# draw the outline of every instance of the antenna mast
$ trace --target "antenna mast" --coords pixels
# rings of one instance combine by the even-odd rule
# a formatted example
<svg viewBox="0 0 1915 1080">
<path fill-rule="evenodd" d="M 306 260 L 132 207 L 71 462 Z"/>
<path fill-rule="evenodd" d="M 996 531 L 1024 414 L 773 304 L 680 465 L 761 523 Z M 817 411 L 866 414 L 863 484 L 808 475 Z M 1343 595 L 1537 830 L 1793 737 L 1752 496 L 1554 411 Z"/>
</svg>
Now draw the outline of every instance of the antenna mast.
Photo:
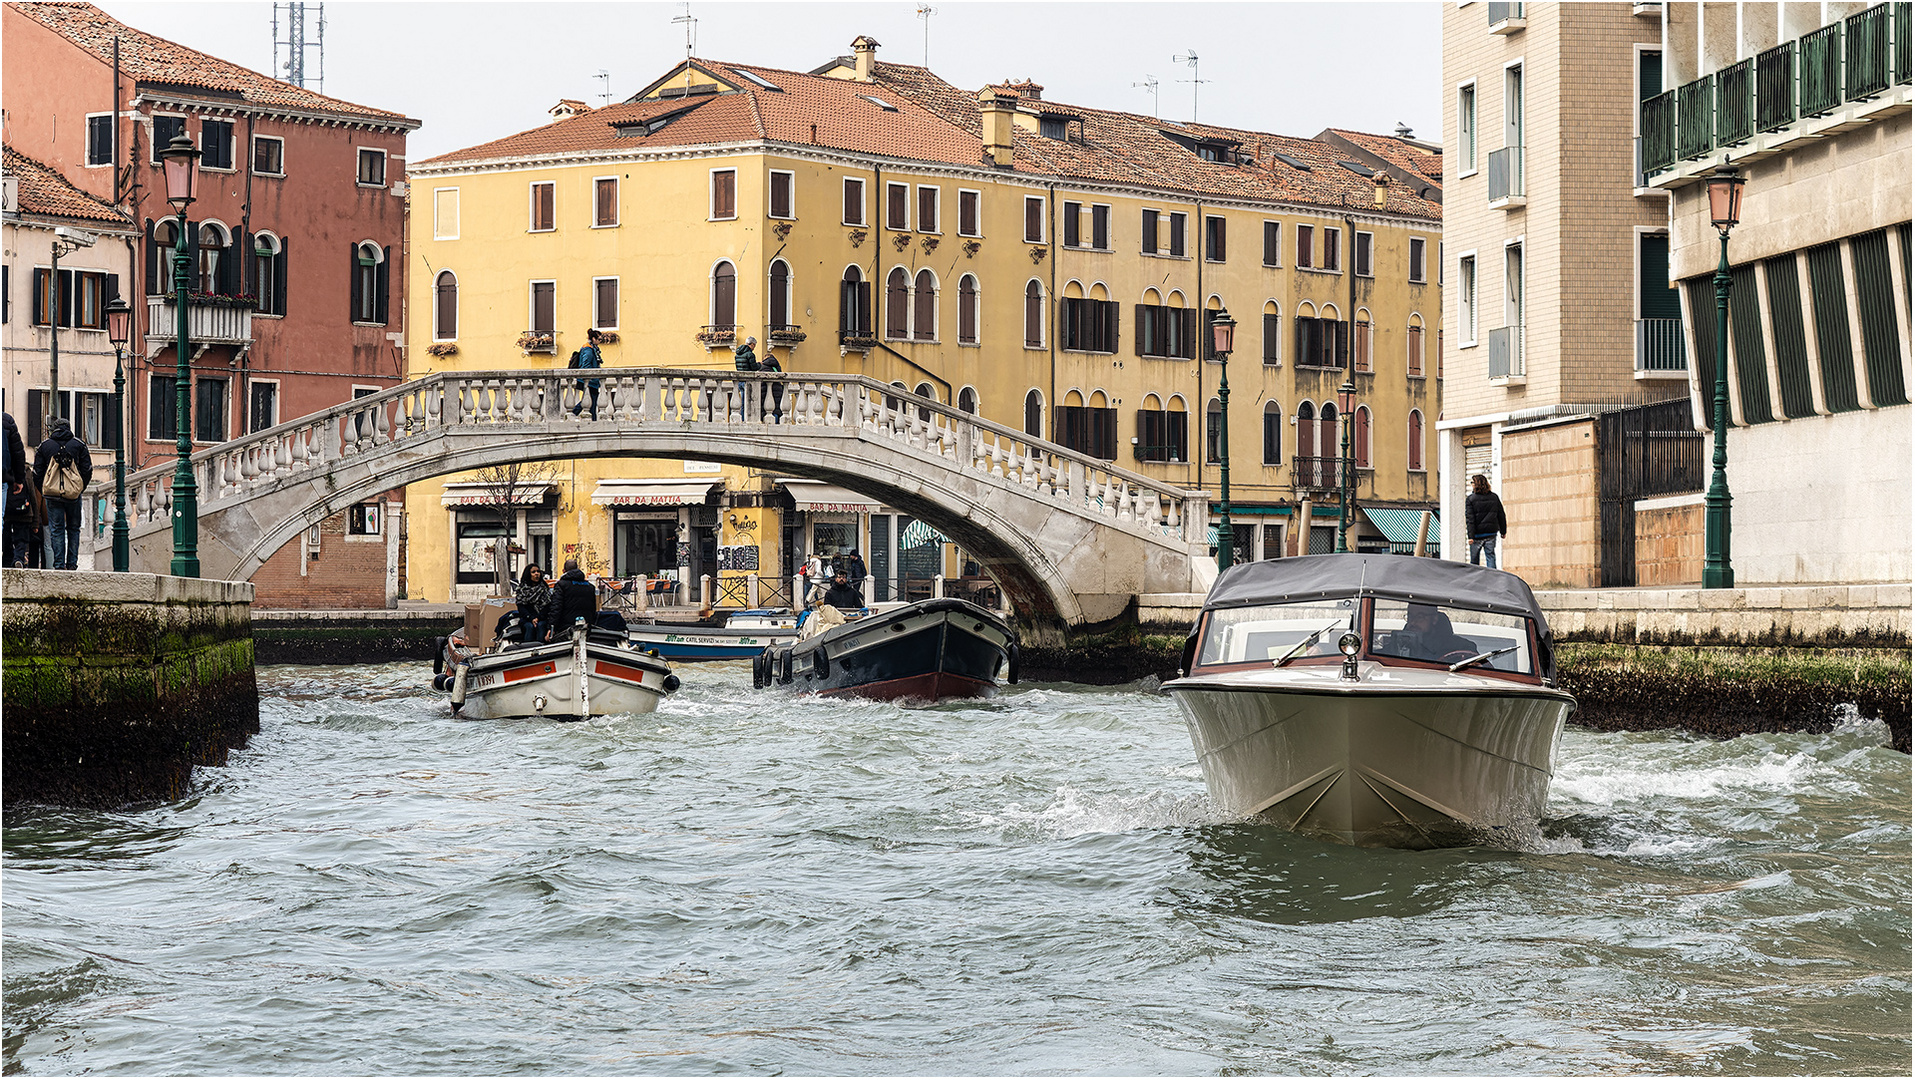
<svg viewBox="0 0 1915 1080">
<path fill-rule="evenodd" d="M 273 5 L 274 71 L 283 75 L 286 81 L 303 88 L 322 89 L 324 77 L 324 51 L 325 17 L 323 3 L 309 4 L 293 0 L 287 3 Z M 313 8 L 314 19 L 311 24 L 317 36 L 308 37 L 307 7 Z M 317 66 L 308 74 L 308 50 L 316 50 Z M 285 37 L 280 36 L 281 11 L 284 10 Z"/>
<path fill-rule="evenodd" d="M 1154 76 L 1147 74 L 1144 82 L 1134 82 L 1129 85 L 1133 88 L 1144 88 L 1153 96 L 1153 117 L 1157 118 L 1160 114 L 1159 107 L 1159 81 Z"/>
<path fill-rule="evenodd" d="M 608 71 L 601 69 L 592 77 L 601 81 L 602 91 L 596 96 L 601 96 L 601 107 L 608 106 L 610 101 L 609 78 Z"/>
<path fill-rule="evenodd" d="M 1186 55 L 1173 56 L 1173 62 L 1186 63 L 1192 71 L 1191 79 L 1177 81 L 1190 82 L 1193 86 L 1192 122 L 1196 122 L 1198 114 L 1197 102 L 1198 98 L 1198 88 L 1201 83 L 1209 81 L 1201 79 L 1198 75 L 1199 56 L 1194 49 L 1189 49 Z"/>
<path fill-rule="evenodd" d="M 691 85 L 691 69 L 690 62 L 694 55 L 695 45 L 695 30 L 697 21 L 691 14 L 691 3 L 687 0 L 683 4 L 684 12 L 681 16 L 675 17 L 670 21 L 674 25 L 684 24 L 686 36 L 686 53 L 687 63 L 685 73 L 685 85 L 688 93 Z"/>
<path fill-rule="evenodd" d="M 924 65 L 928 70 L 928 45 L 930 22 L 930 18 L 937 13 L 937 9 L 928 4 L 920 3 L 916 11 L 917 16 L 924 22 Z"/>
</svg>

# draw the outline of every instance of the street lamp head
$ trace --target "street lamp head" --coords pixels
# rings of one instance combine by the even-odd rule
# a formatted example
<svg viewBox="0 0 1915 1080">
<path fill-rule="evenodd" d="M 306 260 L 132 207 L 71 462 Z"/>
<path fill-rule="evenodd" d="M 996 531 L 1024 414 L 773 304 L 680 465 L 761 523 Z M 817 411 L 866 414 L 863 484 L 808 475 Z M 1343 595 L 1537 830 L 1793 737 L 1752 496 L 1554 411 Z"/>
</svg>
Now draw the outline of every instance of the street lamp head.
<svg viewBox="0 0 1915 1080">
<path fill-rule="evenodd" d="M 1213 352 L 1220 355 L 1227 355 L 1233 350 L 1235 321 L 1225 308 L 1219 308 L 1211 317 L 1213 340 Z"/>
<path fill-rule="evenodd" d="M 117 348 L 129 343 L 132 317 L 132 310 L 124 299 L 116 296 L 105 305 L 105 312 L 109 339 Z"/>
<path fill-rule="evenodd" d="M 1707 186 L 1711 221 L 1716 228 L 1725 234 L 1739 222 L 1743 188 L 1746 181 L 1739 170 L 1725 161 L 1708 177 Z"/>
<path fill-rule="evenodd" d="M 161 153 L 167 197 L 176 210 L 181 210 L 194 201 L 197 176 L 197 161 L 201 155 L 189 137 L 183 134 L 175 137 Z"/>
<path fill-rule="evenodd" d="M 1355 407 L 1357 388 L 1348 378 L 1337 390 L 1338 407 L 1340 412 L 1346 416 L 1354 412 Z"/>
</svg>

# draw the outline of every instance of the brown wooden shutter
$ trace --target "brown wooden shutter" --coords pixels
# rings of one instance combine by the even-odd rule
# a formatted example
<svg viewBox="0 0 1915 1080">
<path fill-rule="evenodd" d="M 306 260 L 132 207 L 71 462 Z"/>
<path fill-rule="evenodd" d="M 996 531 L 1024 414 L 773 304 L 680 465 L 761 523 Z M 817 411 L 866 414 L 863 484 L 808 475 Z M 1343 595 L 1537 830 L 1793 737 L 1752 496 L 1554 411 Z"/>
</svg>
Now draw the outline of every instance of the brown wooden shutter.
<svg viewBox="0 0 1915 1080">
<path fill-rule="evenodd" d="M 1148 327 L 1148 305 L 1138 304 L 1134 306 L 1134 332 L 1133 336 L 1134 354 L 1141 357 L 1147 355 L 1146 347 L 1149 340 Z"/>
<path fill-rule="evenodd" d="M 907 228 L 907 188 L 901 184 L 889 184 L 887 188 L 886 228 L 894 230 L 903 230 Z"/>
<path fill-rule="evenodd" d="M 960 234 L 974 236 L 979 233 L 979 194 L 975 192 L 965 191 L 960 193 Z"/>
<path fill-rule="evenodd" d="M 1263 266 L 1278 266 L 1278 252 L 1280 232 L 1280 222 L 1264 222 L 1263 251 Z"/>
<path fill-rule="evenodd" d="M 1145 209 L 1142 213 L 1140 246 L 1143 253 L 1155 253 L 1158 248 L 1158 233 L 1159 215 L 1157 211 Z"/>
<path fill-rule="evenodd" d="M 1063 244 L 1067 247 L 1080 247 L 1081 233 L 1080 217 L 1081 213 L 1080 203 L 1072 202 L 1064 202 L 1062 211 L 1063 227 Z"/>
<path fill-rule="evenodd" d="M 1025 344 L 1029 347 L 1041 347 L 1043 343 L 1043 319 L 1042 296 L 1040 286 L 1034 281 L 1027 285 L 1025 296 Z"/>
<path fill-rule="evenodd" d="M 929 268 L 920 271 L 915 280 L 913 323 L 913 339 L 918 340 L 934 340 L 936 331 L 935 322 L 936 288 L 934 278 Z"/>
<path fill-rule="evenodd" d="M 1298 225 L 1297 232 L 1296 266 L 1300 268 L 1312 268 L 1314 264 L 1314 227 L 1306 225 Z"/>
<path fill-rule="evenodd" d="M 600 179 L 595 182 L 596 194 L 596 209 L 595 224 L 601 226 L 612 226 L 618 224 L 618 212 L 617 201 L 618 181 L 614 179 Z"/>
<path fill-rule="evenodd" d="M 885 333 L 887 337 L 895 339 L 908 338 L 908 280 L 903 268 L 894 268 L 888 276 L 886 286 L 887 309 Z"/>
<path fill-rule="evenodd" d="M 1099 250 L 1108 250 L 1110 246 L 1109 229 L 1109 207 L 1098 205 L 1092 207 L 1092 247 Z"/>
<path fill-rule="evenodd" d="M 920 187 L 918 194 L 918 231 L 933 233 L 939 232 L 939 189 L 935 187 Z"/>
<path fill-rule="evenodd" d="M 785 262 L 778 260 L 773 263 L 770 272 L 770 321 L 773 327 L 784 326 L 790 324 L 789 288 L 789 268 Z"/>
<path fill-rule="evenodd" d="M 844 183 L 844 222 L 848 224 L 863 225 L 863 181 L 847 178 Z"/>
<path fill-rule="evenodd" d="M 968 275 L 960 282 L 959 338 L 961 343 L 972 344 L 977 343 L 977 296 L 975 280 Z"/>
<path fill-rule="evenodd" d="M 793 176 L 787 173 L 773 172 L 771 176 L 771 213 L 773 217 L 787 218 L 792 216 L 792 192 Z"/>
<path fill-rule="evenodd" d="M 1170 254 L 1175 257 L 1182 257 L 1185 253 L 1185 237 L 1186 215 L 1179 213 L 1172 213 L 1170 217 Z"/>
<path fill-rule="evenodd" d="M 732 218 L 736 216 L 736 206 L 735 171 L 726 170 L 712 173 L 713 197 L 713 217 L 720 219 Z"/>
<path fill-rule="evenodd" d="M 1272 312 L 1267 312 L 1262 314 L 1262 360 L 1267 365 L 1277 365 L 1280 361 L 1279 352 L 1280 314 Z"/>
<path fill-rule="evenodd" d="M 436 310 L 435 336 L 442 339 L 453 339 L 457 337 L 457 288 L 456 277 L 449 271 L 442 271 L 438 276 L 435 288 Z"/>
<path fill-rule="evenodd" d="M 543 332 L 552 332 L 556 331 L 555 306 L 555 284 L 550 282 L 540 282 L 533 285 L 534 308 L 533 312 L 534 324 L 531 329 Z"/>
<path fill-rule="evenodd" d="M 1197 357 L 1197 321 L 1192 310 L 1184 309 L 1181 313 L 1182 346 L 1181 357 L 1193 359 Z"/>
<path fill-rule="evenodd" d="M 1043 218 L 1044 206 L 1042 198 L 1025 198 L 1025 241 L 1032 243 L 1042 243 L 1044 238 Z"/>
<path fill-rule="evenodd" d="M 712 313 L 713 325 L 720 327 L 731 327 L 736 325 L 736 276 L 734 266 L 729 261 L 720 263 L 714 275 Z"/>
<path fill-rule="evenodd" d="M 619 324 L 618 300 L 618 279 L 602 279 L 595 282 L 595 325 L 599 328 L 616 328 Z"/>
</svg>

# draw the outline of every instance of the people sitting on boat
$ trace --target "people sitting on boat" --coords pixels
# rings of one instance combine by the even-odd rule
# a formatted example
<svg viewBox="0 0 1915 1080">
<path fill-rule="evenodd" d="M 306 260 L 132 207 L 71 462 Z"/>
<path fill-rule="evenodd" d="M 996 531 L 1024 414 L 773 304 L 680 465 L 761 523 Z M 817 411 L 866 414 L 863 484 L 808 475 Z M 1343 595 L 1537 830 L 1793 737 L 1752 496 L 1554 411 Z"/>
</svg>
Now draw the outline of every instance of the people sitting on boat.
<svg viewBox="0 0 1915 1080">
<path fill-rule="evenodd" d="M 515 591 L 515 599 L 523 621 L 524 633 L 522 640 L 529 641 L 543 640 L 549 627 L 548 609 L 552 599 L 552 591 L 541 567 L 532 563 L 522 573 Z"/>
<path fill-rule="evenodd" d="M 860 590 L 850 582 L 847 572 L 842 566 L 834 571 L 831 584 L 822 597 L 822 603 L 839 608 L 862 608 L 865 604 Z"/>
<path fill-rule="evenodd" d="M 833 627 L 841 625 L 848 621 L 842 611 L 836 606 L 815 600 L 799 622 L 799 640 L 809 639 Z"/>
<path fill-rule="evenodd" d="M 1380 651 L 1393 655 L 1426 660 L 1440 660 L 1459 652 L 1467 656 L 1479 652 L 1475 643 L 1455 632 L 1447 614 L 1433 605 L 1411 602 L 1407 607 L 1405 626 L 1389 634 Z"/>
<path fill-rule="evenodd" d="M 564 571 L 553 589 L 552 599 L 547 609 L 550 624 L 545 633 L 545 640 L 553 640 L 563 633 L 568 634 L 576 619 L 583 617 L 589 625 L 624 633 L 628 628 L 622 615 L 616 611 L 597 611 L 597 589 L 586 578 L 576 559 L 567 559 L 564 564 Z"/>
</svg>

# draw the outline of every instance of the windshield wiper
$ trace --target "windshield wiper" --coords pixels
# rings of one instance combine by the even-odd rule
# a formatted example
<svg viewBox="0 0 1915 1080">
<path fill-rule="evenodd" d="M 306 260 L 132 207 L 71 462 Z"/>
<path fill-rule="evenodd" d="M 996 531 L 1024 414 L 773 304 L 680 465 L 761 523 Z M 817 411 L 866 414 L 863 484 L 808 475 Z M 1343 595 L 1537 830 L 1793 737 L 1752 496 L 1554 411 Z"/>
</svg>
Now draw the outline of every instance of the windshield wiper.
<svg viewBox="0 0 1915 1080">
<path fill-rule="evenodd" d="M 1448 671 L 1454 673 L 1469 666 L 1515 651 L 1522 646 L 1513 645 L 1484 652 L 1459 662 L 1449 665 Z"/>
<path fill-rule="evenodd" d="M 1340 617 L 1326 626 L 1302 639 L 1286 654 L 1274 662 L 1273 667 L 1280 667 L 1320 641 L 1323 635 L 1343 624 L 1347 621 L 1347 617 Z"/>
</svg>

